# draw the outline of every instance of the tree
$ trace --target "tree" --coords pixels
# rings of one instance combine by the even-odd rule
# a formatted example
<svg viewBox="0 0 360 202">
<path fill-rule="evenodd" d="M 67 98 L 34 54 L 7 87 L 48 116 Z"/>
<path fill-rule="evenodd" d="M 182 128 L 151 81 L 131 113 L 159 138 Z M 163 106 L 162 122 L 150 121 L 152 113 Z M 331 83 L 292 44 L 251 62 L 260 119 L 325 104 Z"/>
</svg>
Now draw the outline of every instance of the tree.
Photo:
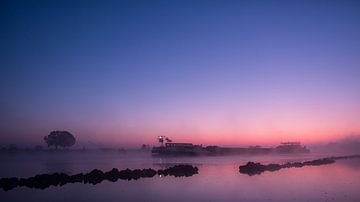
<svg viewBox="0 0 360 202">
<path fill-rule="evenodd" d="M 48 146 L 49 147 L 54 145 L 57 150 L 58 146 L 63 147 L 69 147 L 74 145 L 76 141 L 75 137 L 69 132 L 67 131 L 51 131 L 50 134 L 44 137 L 44 140 Z"/>
</svg>

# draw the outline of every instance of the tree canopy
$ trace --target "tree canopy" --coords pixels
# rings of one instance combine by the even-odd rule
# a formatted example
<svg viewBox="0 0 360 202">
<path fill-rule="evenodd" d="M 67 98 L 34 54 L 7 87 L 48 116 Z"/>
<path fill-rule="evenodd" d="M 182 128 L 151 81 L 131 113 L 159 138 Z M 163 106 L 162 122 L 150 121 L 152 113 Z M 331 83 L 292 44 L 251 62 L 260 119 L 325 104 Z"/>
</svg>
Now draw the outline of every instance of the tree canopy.
<svg viewBox="0 0 360 202">
<path fill-rule="evenodd" d="M 53 146 L 57 149 L 58 146 L 63 147 L 69 147 L 74 145 L 76 141 L 75 137 L 69 132 L 67 131 L 51 131 L 50 134 L 44 137 L 44 140 L 48 146 L 48 147 Z"/>
</svg>

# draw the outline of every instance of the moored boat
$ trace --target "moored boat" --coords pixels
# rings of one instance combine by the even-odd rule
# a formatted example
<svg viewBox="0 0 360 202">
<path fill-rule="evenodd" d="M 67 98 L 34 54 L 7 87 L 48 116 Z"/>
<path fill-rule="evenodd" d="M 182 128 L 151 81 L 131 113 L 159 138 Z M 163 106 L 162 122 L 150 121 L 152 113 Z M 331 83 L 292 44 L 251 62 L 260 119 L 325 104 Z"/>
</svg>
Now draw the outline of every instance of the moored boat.
<svg viewBox="0 0 360 202">
<path fill-rule="evenodd" d="M 212 156 L 221 155 L 226 155 L 255 154 L 259 154 L 282 153 L 307 153 L 311 151 L 304 146 L 303 146 L 298 142 L 285 142 L 274 148 L 270 147 L 268 148 L 264 148 L 260 146 L 240 147 L 235 147 L 231 148 L 227 147 L 211 146 L 204 147 L 201 145 L 195 145 L 191 143 L 174 143 L 168 138 L 164 136 L 159 136 L 158 139 L 160 146 L 152 148 L 151 153 L 154 155 L 183 155 L 187 156 L 200 155 L 214 155 Z"/>
<path fill-rule="evenodd" d="M 282 142 L 281 145 L 280 145 L 275 148 L 274 147 L 275 152 L 282 153 L 306 153 L 310 152 L 310 150 L 304 146 L 301 145 L 300 142 Z"/>
</svg>

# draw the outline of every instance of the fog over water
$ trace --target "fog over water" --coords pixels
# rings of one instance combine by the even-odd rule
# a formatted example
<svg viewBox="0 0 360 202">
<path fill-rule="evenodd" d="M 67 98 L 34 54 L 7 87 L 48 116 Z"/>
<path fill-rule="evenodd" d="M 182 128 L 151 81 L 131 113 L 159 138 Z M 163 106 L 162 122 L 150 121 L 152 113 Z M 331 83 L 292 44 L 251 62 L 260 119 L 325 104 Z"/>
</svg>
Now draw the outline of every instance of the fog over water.
<svg viewBox="0 0 360 202">
<path fill-rule="evenodd" d="M 0 189 L 0 198 L 4 201 L 65 201 L 69 200 L 96 201 L 100 200 L 113 201 L 184 201 L 188 200 L 199 201 L 237 201 L 241 200 L 260 201 L 268 200 L 273 201 L 324 201 L 328 200 L 341 201 L 359 201 L 360 195 L 357 190 L 360 185 L 360 159 L 340 160 L 333 164 L 327 165 L 285 169 L 275 172 L 265 172 L 260 175 L 250 176 L 239 173 L 239 166 L 251 161 L 267 164 L 272 163 L 296 162 L 340 155 L 349 154 L 349 151 L 327 151 L 321 150 L 303 154 L 282 154 L 218 156 L 170 157 L 156 157 L 147 152 L 132 151 L 124 154 L 116 151 L 94 151 L 70 151 L 10 154 L 1 154 L 0 178 L 9 177 L 19 177 L 26 178 L 39 174 L 61 172 L 68 174 L 86 173 L 96 168 L 105 172 L 115 168 L 121 170 L 126 168 L 135 169 L 151 168 L 160 169 L 179 164 L 190 164 L 199 167 L 199 173 L 190 177 L 176 178 L 170 176 L 149 178 L 128 181 L 120 180 L 114 182 L 104 181 L 97 185 L 83 184 L 68 184 L 56 187 L 52 186 L 44 190 L 38 190 L 25 187 L 19 187 L 6 192 Z"/>
<path fill-rule="evenodd" d="M 360 0 L 271 0 L 261 1 L 239 0 L 172 1 L 166 0 L 65 0 L 61 1 L 17 0 L 0 0 L 0 202 L 33 201 L 65 202 L 70 201 L 143 201 L 147 202 L 220 201 L 319 201 L 360 202 L 360 31 Z M 183 156 L 166 156 L 170 153 Z M 186 168 L 193 172 L 185 173 Z"/>
</svg>

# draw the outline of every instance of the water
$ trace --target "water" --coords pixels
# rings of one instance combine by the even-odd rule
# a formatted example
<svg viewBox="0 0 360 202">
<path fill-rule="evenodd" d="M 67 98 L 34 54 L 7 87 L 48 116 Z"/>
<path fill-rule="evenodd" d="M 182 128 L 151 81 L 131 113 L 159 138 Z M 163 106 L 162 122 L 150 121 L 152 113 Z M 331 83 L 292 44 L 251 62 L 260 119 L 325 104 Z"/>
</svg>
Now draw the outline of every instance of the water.
<svg viewBox="0 0 360 202">
<path fill-rule="evenodd" d="M 104 181 L 98 185 L 82 184 L 67 184 L 61 187 L 50 187 L 44 190 L 31 189 L 26 187 L 19 187 L 6 192 L 0 189 L 0 201 L 136 201 L 360 201 L 360 159 L 339 160 L 334 164 L 319 166 L 285 169 L 275 172 L 265 172 L 261 175 L 249 176 L 238 172 L 238 166 L 245 164 L 248 160 L 264 163 L 282 163 L 292 161 L 310 160 L 331 155 L 322 153 L 315 153 L 299 155 L 257 156 L 198 157 L 154 158 L 147 154 L 131 154 L 125 155 L 114 152 L 86 153 L 59 153 L 47 154 L 43 153 L 33 154 L 1 155 L 0 177 L 30 177 L 37 174 L 43 173 L 64 172 L 68 174 L 84 173 L 96 168 L 107 171 L 115 167 L 119 169 L 132 168 L 153 168 L 158 169 L 181 163 L 191 164 L 199 167 L 199 174 L 189 177 L 176 178 L 169 176 L 165 177 L 143 178 L 138 180 L 128 181 L 119 180 L 115 182 Z"/>
</svg>

